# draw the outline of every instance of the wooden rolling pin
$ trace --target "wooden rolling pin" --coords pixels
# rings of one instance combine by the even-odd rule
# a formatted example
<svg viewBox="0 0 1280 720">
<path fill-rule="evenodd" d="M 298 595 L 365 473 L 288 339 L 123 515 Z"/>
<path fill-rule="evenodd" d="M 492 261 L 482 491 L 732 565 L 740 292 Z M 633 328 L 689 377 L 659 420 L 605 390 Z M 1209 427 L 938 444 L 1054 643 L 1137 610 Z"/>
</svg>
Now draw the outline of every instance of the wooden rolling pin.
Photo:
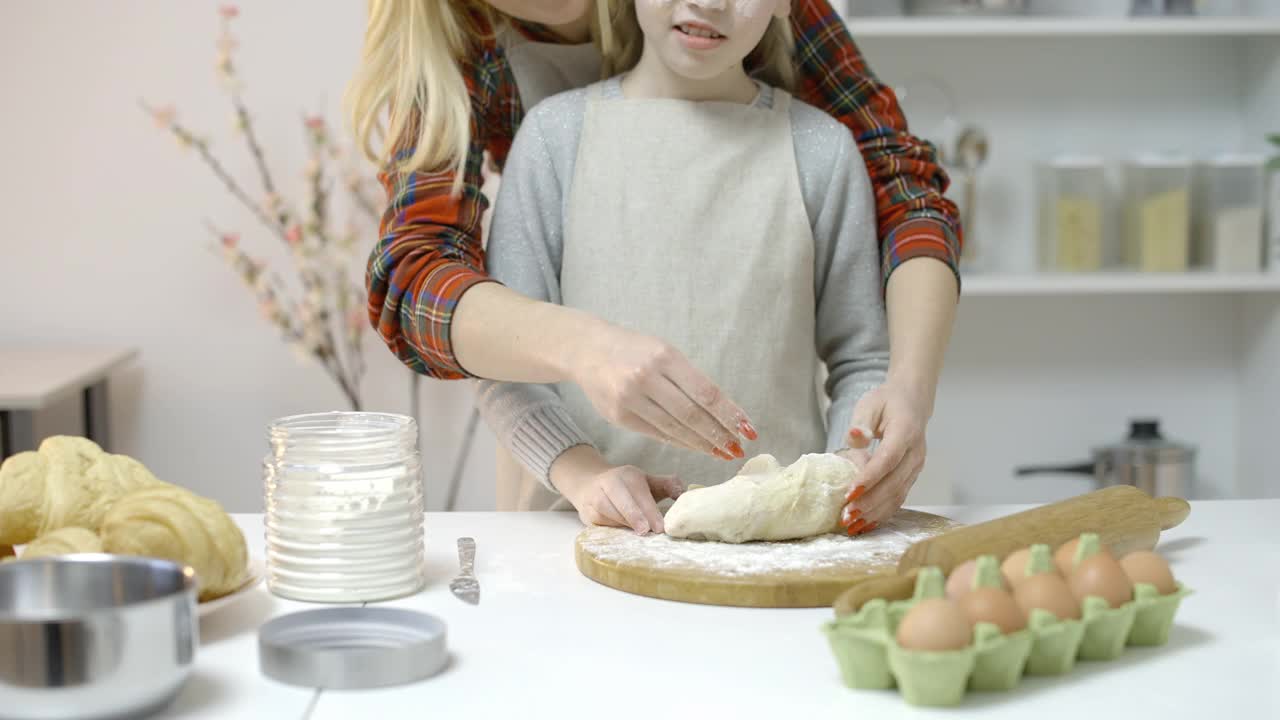
<svg viewBox="0 0 1280 720">
<path fill-rule="evenodd" d="M 1190 507 L 1186 500 L 1173 497 L 1153 498 L 1137 487 L 1122 485 L 1106 488 L 982 523 L 962 527 L 913 544 L 898 561 L 897 574 L 873 578 L 857 583 L 837 599 L 836 612 L 841 615 L 854 612 L 868 600 L 879 597 L 889 600 L 907 599 L 913 594 L 916 571 L 924 566 L 937 566 L 946 574 L 963 562 L 981 555 L 994 555 L 1000 560 L 1015 550 L 1039 543 L 1055 548 L 1085 532 L 1097 533 L 1101 542 L 1119 556 L 1138 550 L 1151 550 L 1156 546 L 1161 532 L 1179 525 L 1189 515 Z"/>
</svg>

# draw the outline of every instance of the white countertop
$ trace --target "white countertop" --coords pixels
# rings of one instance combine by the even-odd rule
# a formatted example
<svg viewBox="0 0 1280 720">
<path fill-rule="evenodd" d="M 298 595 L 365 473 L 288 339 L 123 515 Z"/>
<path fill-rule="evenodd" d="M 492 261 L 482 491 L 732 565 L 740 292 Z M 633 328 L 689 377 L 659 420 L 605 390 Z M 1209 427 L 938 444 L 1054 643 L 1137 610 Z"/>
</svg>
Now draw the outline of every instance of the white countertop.
<svg viewBox="0 0 1280 720">
<path fill-rule="evenodd" d="M 418 684 L 370 691 L 317 691 L 283 685 L 261 676 L 257 664 L 255 628 L 269 617 L 311 606 L 272 597 L 262 584 L 247 599 L 201 621 L 203 641 L 192 680 L 165 718 L 310 718 L 314 720 L 390 720 L 396 718 L 839 718 L 961 717 L 1081 720 L 1120 718 L 1280 718 L 1280 500 L 1196 501 L 1188 521 L 1163 535 L 1159 548 L 1171 561 L 1176 576 L 1196 592 L 1183 601 L 1168 646 L 1129 649 L 1115 662 L 1080 664 L 1069 676 L 1025 679 L 1012 693 L 970 694 L 960 708 L 930 711 L 908 707 L 894 691 L 852 691 L 840 684 L 835 662 L 819 629 L 831 610 L 762 610 L 681 604 L 628 595 L 581 577 L 573 562 L 573 539 L 581 527 L 575 515 L 564 513 L 430 513 L 427 518 L 429 587 L 419 595 L 387 604 L 429 612 L 447 623 L 453 662 L 442 674 Z M 476 537 L 481 605 L 468 606 L 452 596 L 446 585 L 457 569 L 455 539 L 463 534 Z M 920 507 L 970 524 L 1013 512 L 1028 506 Z M 261 516 L 237 516 L 255 554 L 263 554 Z"/>
<path fill-rule="evenodd" d="M 79 348 L 70 346 L 62 348 L 0 348 L 0 410 L 35 410 L 46 406 L 67 393 L 83 389 L 103 379 L 120 366 L 136 357 L 137 351 L 131 348 Z"/>
</svg>

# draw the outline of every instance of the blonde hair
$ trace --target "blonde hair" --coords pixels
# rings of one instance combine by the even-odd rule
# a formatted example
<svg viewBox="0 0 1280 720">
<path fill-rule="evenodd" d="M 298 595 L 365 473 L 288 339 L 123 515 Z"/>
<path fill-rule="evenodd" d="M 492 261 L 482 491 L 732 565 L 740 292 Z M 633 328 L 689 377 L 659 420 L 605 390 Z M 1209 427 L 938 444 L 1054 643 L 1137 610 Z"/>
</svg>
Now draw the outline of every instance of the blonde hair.
<svg viewBox="0 0 1280 720">
<path fill-rule="evenodd" d="M 358 67 L 344 95 L 347 122 L 362 153 L 371 161 L 393 172 L 454 171 L 453 192 L 462 188 L 471 139 L 471 97 L 462 71 L 468 55 L 493 37 L 497 27 L 508 20 L 481 0 L 369 0 L 362 52 Z M 635 13 L 634 0 L 595 0 L 596 12 L 591 16 L 590 33 L 602 57 L 602 79 L 633 68 L 643 51 L 643 37 Z M 757 67 L 756 76 L 771 84 L 790 90 L 794 84 L 793 45 L 789 22 L 775 17 L 759 44 L 747 58 L 748 67 Z"/>
<path fill-rule="evenodd" d="M 601 10 L 596 17 L 602 28 L 600 34 L 604 40 L 600 44 L 603 58 L 602 75 L 608 77 L 634 69 L 643 52 L 644 38 L 636 13 L 634 0 L 599 0 Z M 792 91 L 795 85 L 794 44 L 789 19 L 773 17 L 761 40 L 744 61 L 746 68 L 753 68 L 752 75 L 771 85 Z"/>
</svg>

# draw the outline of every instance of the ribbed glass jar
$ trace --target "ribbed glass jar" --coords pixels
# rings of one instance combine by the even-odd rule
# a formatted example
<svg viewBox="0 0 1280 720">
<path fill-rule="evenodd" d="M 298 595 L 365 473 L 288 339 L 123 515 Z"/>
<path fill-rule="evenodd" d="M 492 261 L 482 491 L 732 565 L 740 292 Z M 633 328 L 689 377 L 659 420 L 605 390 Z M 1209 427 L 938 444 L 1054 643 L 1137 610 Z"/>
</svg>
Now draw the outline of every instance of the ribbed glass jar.
<svg viewBox="0 0 1280 720">
<path fill-rule="evenodd" d="M 268 588 L 276 595 L 301 601 L 347 603 L 385 600 L 417 593 L 425 584 L 423 529 L 424 506 L 416 421 L 407 416 L 362 412 L 333 412 L 290 416 L 271 422 L 268 432 L 269 452 L 264 459 L 265 531 Z"/>
</svg>

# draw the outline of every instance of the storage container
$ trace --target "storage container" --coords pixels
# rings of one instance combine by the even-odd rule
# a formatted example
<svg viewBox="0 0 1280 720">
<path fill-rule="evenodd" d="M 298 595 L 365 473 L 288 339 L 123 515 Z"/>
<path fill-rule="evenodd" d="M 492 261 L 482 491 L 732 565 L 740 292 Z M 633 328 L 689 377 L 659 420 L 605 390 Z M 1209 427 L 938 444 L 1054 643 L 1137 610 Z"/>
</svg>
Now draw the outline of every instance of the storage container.
<svg viewBox="0 0 1280 720">
<path fill-rule="evenodd" d="M 268 434 L 270 451 L 264 460 L 265 525 L 267 585 L 278 596 L 302 601 L 354 603 L 386 600 L 413 594 L 425 584 L 423 534 L 424 507 L 417 424 L 411 417 L 381 413 L 335 412 L 284 417 L 271 423 Z"/>
<path fill-rule="evenodd" d="M 1192 164 L 1186 157 L 1169 155 L 1147 155 L 1128 161 L 1124 167 L 1124 222 L 1122 263 L 1129 268 L 1144 272 L 1178 272 L 1189 268 L 1191 215 L 1191 186 Z"/>
<path fill-rule="evenodd" d="M 1263 260 L 1263 244 L 1265 193 L 1264 159 L 1260 156 L 1242 155 L 1223 155 L 1200 164 L 1196 173 L 1196 198 L 1195 203 L 1196 233 L 1193 260 L 1196 267 L 1223 272 L 1248 272 L 1261 270 Z"/>
<path fill-rule="evenodd" d="M 1106 184 L 1106 165 L 1103 159 L 1090 156 L 1060 156 L 1039 164 L 1037 168 L 1038 202 L 1039 269 L 1050 272 L 1096 271 L 1108 264 L 1113 254 L 1107 226 L 1109 195 Z"/>
</svg>

